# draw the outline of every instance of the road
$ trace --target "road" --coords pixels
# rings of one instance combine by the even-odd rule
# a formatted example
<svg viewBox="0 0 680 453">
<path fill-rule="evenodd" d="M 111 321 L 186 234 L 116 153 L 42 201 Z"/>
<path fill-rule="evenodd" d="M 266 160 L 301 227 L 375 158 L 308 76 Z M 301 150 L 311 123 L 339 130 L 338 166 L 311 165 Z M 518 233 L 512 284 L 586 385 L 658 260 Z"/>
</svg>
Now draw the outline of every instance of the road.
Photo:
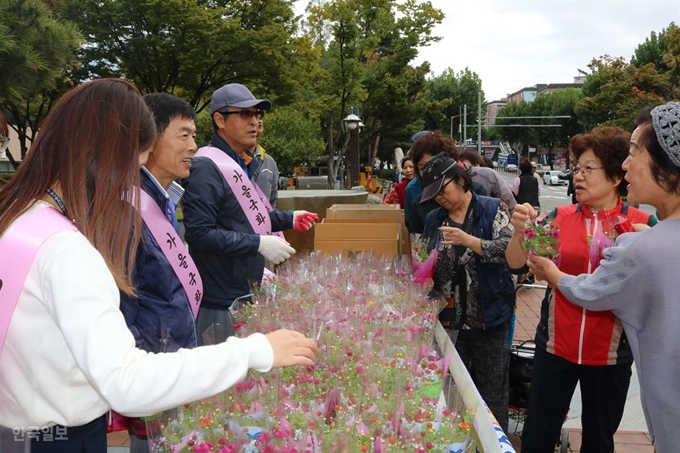
<svg viewBox="0 0 680 453">
<path fill-rule="evenodd" d="M 540 199 L 541 207 L 549 212 L 553 210 L 556 207 L 564 205 L 571 204 L 571 197 L 566 195 L 567 185 L 560 185 L 554 186 L 544 185 L 541 181 L 540 186 Z M 503 171 L 498 171 L 498 173 L 506 182 L 510 186 L 517 177 L 518 173 L 507 173 Z M 655 214 L 656 209 L 648 205 L 641 205 L 639 209 L 651 214 Z"/>
</svg>

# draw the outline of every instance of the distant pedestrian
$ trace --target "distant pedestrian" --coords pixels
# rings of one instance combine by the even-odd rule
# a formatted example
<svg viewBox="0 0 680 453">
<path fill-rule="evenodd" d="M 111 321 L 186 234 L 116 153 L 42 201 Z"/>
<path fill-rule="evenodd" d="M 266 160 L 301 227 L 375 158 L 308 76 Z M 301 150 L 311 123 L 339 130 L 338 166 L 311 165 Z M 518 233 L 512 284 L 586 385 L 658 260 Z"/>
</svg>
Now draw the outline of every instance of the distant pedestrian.
<svg viewBox="0 0 680 453">
<path fill-rule="evenodd" d="M 571 197 L 572 205 L 578 202 L 576 195 L 576 191 L 574 185 L 573 171 L 570 169 L 562 174 L 558 175 L 558 179 L 564 180 L 568 180 L 567 195 Z"/>
<path fill-rule="evenodd" d="M 280 188 L 280 190 L 284 189 L 283 190 L 287 189 L 288 185 L 288 178 L 284 175 L 280 175 L 278 179 L 279 190 Z"/>
<path fill-rule="evenodd" d="M 398 168 L 394 168 L 392 171 L 391 179 L 394 184 L 398 184 L 400 182 L 400 178 L 401 174 Z"/>
<path fill-rule="evenodd" d="M 536 167 L 528 160 L 524 160 L 520 162 L 519 167 L 521 174 L 513 181 L 512 190 L 518 204 L 528 203 L 536 209 L 540 209 L 540 203 L 539 199 L 540 193 L 540 187 L 538 182 L 533 173 Z"/>
<path fill-rule="evenodd" d="M 531 173 L 539 183 L 539 185 L 542 181 L 542 179 L 540 175 L 538 174 L 537 169 L 537 163 L 532 161 L 531 163 L 532 169 L 531 168 Z"/>
<path fill-rule="evenodd" d="M 263 133 L 263 126 L 264 116 L 258 120 L 257 136 L 257 143 L 251 153 L 253 158 L 262 162 L 257 168 L 256 172 L 253 176 L 253 179 L 262 192 L 262 193 L 269 202 L 271 208 L 275 209 L 278 198 L 279 170 L 276 162 L 272 156 L 266 153 L 265 149 L 261 146 L 259 142 Z"/>
<path fill-rule="evenodd" d="M 395 185 L 385 197 L 382 204 L 399 204 L 402 209 L 404 208 L 404 204 L 406 187 L 415 176 L 415 172 L 413 163 L 409 155 L 406 155 L 401 161 L 400 165 L 402 169 L 403 180 L 399 183 Z"/>
</svg>

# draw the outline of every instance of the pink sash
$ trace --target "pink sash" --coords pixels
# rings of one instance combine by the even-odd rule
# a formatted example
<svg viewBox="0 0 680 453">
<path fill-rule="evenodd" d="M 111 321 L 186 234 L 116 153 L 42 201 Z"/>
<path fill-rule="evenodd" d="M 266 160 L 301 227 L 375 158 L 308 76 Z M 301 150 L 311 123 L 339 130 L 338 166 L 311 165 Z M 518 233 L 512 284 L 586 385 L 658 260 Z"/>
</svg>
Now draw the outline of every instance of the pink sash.
<svg viewBox="0 0 680 453">
<path fill-rule="evenodd" d="M 255 233 L 261 235 L 274 235 L 284 238 L 282 232 L 272 232 L 271 221 L 267 212 L 273 209 L 270 204 L 258 186 L 253 184 L 250 180 L 244 173 L 241 167 L 229 156 L 223 151 L 215 147 L 208 146 L 199 149 L 195 156 L 204 156 L 209 158 L 216 164 L 235 196 L 241 208 L 248 220 Z"/>
<path fill-rule="evenodd" d="M 41 246 L 49 237 L 61 231 L 77 231 L 76 227 L 67 219 L 53 208 L 38 208 L 18 219 L 14 224 L 0 239 L 0 293 L 0 351 L 3 346 L 12 316 L 31 266 Z"/>
<path fill-rule="evenodd" d="M 203 295 L 202 280 L 198 271 L 185 246 L 160 208 L 150 195 L 140 189 L 141 194 L 140 201 L 141 214 L 143 219 L 181 283 L 188 297 L 195 320 L 196 319 Z"/>
</svg>

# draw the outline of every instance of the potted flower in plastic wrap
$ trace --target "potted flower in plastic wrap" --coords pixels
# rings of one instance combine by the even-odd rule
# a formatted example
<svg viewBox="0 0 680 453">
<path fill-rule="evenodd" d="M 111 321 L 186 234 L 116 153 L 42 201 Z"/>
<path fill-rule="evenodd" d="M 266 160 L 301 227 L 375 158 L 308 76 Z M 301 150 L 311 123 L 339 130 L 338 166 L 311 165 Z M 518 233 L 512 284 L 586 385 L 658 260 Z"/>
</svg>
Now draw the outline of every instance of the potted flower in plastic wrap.
<svg viewBox="0 0 680 453">
<path fill-rule="evenodd" d="M 470 420 L 454 385 L 445 379 L 450 357 L 442 357 L 434 344 L 433 334 L 441 301 L 427 296 L 423 287 L 403 278 L 394 278 L 394 266 L 377 257 L 365 256 L 358 260 L 349 260 L 334 256 L 311 255 L 278 271 L 278 280 L 264 285 L 257 291 L 252 304 L 245 304 L 234 310 L 238 335 L 291 328 L 317 339 L 320 345 L 315 366 L 286 368 L 263 374 L 251 371 L 246 379 L 228 391 L 212 398 L 168 411 L 148 422 L 151 450 L 155 452 L 227 453 L 238 452 L 266 453 L 401 452 L 454 452 L 473 451 L 475 447 L 470 437 Z"/>
</svg>

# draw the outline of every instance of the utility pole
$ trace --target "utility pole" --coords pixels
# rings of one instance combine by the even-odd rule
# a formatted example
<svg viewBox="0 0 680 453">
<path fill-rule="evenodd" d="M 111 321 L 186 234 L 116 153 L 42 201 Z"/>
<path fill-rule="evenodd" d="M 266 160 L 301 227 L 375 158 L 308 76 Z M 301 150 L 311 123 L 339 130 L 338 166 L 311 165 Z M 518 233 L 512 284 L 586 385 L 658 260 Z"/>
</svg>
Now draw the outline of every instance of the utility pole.
<svg viewBox="0 0 680 453">
<path fill-rule="evenodd" d="M 481 111 L 481 91 L 479 91 L 478 94 L 478 133 L 477 148 L 478 152 L 480 155 L 482 154 L 481 149 L 481 126 L 482 122 Z"/>
<path fill-rule="evenodd" d="M 463 134 L 463 144 L 465 148 L 465 146 L 467 139 L 467 106 L 468 105 L 464 104 L 464 108 L 463 119 L 464 123 Z"/>
</svg>

